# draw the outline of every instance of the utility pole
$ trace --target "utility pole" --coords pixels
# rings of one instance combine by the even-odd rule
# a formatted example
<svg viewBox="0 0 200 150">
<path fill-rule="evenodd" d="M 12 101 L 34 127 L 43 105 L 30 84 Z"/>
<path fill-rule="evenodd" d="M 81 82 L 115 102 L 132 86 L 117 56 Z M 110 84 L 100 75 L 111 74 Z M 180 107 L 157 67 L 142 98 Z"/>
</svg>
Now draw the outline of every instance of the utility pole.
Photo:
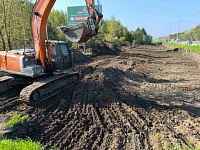
<svg viewBox="0 0 200 150">
<path fill-rule="evenodd" d="M 171 28 L 174 23 L 178 23 L 176 22 L 172 22 L 170 25 L 169 33 L 168 40 L 169 42 L 170 40 Z"/>
<path fill-rule="evenodd" d="M 171 31 L 171 27 L 172 23 L 170 26 L 170 28 L 168 38 L 168 42 L 170 42 L 170 37 Z"/>
<path fill-rule="evenodd" d="M 178 29 L 177 36 L 177 41 L 179 38 L 179 32 L 180 28 L 181 18 L 183 15 L 187 13 L 186 11 L 185 13 L 181 14 L 180 17 Z"/>
</svg>

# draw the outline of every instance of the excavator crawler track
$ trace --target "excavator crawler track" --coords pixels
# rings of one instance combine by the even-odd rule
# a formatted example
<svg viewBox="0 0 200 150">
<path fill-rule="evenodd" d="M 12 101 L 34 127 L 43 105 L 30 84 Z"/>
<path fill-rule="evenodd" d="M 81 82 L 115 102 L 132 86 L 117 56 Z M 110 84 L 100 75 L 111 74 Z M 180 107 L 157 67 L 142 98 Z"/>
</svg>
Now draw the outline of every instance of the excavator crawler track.
<svg viewBox="0 0 200 150">
<path fill-rule="evenodd" d="M 41 79 L 26 87 L 21 91 L 20 96 L 21 100 L 26 102 L 31 105 L 35 105 L 40 103 L 56 95 L 62 91 L 65 90 L 72 90 L 77 83 L 79 78 L 79 74 L 76 72 L 67 72 L 69 73 L 65 73 L 56 75 L 43 79 Z"/>
</svg>

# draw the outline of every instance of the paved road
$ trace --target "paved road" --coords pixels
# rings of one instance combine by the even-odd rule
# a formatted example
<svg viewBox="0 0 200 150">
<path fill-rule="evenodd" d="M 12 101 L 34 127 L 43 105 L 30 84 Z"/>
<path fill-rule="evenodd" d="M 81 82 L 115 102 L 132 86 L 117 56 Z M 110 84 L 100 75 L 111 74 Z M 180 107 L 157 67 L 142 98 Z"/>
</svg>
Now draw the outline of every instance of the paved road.
<svg viewBox="0 0 200 150">
<path fill-rule="evenodd" d="M 200 41 L 194 41 L 192 42 L 196 45 L 200 45 Z"/>
</svg>

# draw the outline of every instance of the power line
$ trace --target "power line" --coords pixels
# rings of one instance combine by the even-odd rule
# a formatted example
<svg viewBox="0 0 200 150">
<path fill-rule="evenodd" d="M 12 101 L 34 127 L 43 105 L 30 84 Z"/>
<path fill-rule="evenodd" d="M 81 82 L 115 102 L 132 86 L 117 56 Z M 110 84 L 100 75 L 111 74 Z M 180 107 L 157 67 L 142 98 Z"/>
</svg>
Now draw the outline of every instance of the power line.
<svg viewBox="0 0 200 150">
<path fill-rule="evenodd" d="M 196 14 L 186 21 L 189 21 L 199 14 L 200 13 L 200 9 Z"/>
<path fill-rule="evenodd" d="M 182 22 L 186 22 L 196 24 L 200 24 L 200 23 L 195 22 L 191 22 L 187 20 L 182 20 Z"/>
</svg>

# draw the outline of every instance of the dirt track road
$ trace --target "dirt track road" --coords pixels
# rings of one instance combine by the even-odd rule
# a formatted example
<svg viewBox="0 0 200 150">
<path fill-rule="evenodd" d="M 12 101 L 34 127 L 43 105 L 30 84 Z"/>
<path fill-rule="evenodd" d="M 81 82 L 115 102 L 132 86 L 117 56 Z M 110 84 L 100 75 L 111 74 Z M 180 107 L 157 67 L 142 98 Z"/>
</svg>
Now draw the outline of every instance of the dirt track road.
<svg viewBox="0 0 200 150">
<path fill-rule="evenodd" d="M 47 148 L 54 147 L 61 149 L 100 149 L 119 149 L 135 150 L 142 149 L 166 149 L 171 146 L 176 147 L 180 146 L 187 148 L 190 146 L 200 147 L 200 69 L 197 62 L 187 53 L 181 50 L 177 51 L 162 51 L 168 48 L 162 46 L 140 46 L 136 48 L 132 47 L 123 47 L 121 53 L 114 55 L 106 55 L 97 57 L 86 65 L 78 65 L 73 69 L 80 72 L 81 79 L 78 85 L 70 92 L 65 92 L 44 103 L 39 106 L 31 107 L 19 101 L 19 94 L 20 90 L 9 91 L 0 95 L 0 108 L 1 118 L 8 116 L 15 111 L 21 114 L 29 114 L 30 122 L 20 126 L 15 127 L 13 133 L 9 134 L 10 137 L 24 137 L 29 136 L 33 139 L 38 141 Z"/>
</svg>

